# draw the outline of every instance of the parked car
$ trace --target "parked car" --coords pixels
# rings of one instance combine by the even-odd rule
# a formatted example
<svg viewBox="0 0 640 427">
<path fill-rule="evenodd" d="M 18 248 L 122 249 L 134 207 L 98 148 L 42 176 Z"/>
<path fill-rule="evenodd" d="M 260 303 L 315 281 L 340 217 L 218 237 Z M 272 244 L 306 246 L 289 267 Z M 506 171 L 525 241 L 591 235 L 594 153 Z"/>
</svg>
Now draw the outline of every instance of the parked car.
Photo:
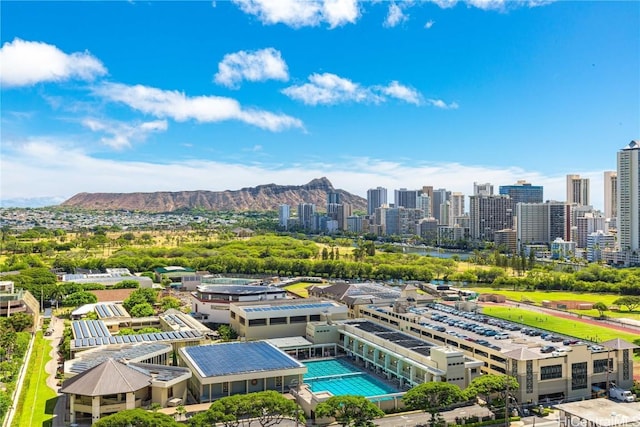
<svg viewBox="0 0 640 427">
<path fill-rule="evenodd" d="M 508 333 L 502 332 L 495 335 L 494 334 L 494 339 L 498 340 L 509 339 L 510 337 L 510 335 Z"/>
<path fill-rule="evenodd" d="M 542 352 L 540 353 L 552 353 L 552 352 L 557 350 L 558 349 L 554 346 L 546 345 L 542 347 L 540 351 Z"/>
</svg>

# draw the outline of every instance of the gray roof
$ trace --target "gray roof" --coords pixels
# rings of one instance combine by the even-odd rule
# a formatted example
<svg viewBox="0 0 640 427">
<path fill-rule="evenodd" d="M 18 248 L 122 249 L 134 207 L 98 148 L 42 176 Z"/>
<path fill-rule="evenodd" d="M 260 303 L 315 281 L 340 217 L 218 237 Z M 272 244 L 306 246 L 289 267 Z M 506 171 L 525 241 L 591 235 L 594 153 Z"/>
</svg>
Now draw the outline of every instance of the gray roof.
<svg viewBox="0 0 640 427">
<path fill-rule="evenodd" d="M 67 394 L 74 394 L 86 396 L 99 396 L 123 393 L 134 392 L 150 385 L 151 381 L 150 377 L 122 363 L 110 358 L 101 364 L 78 375 L 64 382 L 60 391 Z"/>
<path fill-rule="evenodd" d="M 619 338 L 618 338 L 607 341 L 599 343 L 603 347 L 617 350 L 624 349 L 635 349 L 639 347 L 629 342 Z"/>
<path fill-rule="evenodd" d="M 542 355 L 528 349 L 524 347 L 502 353 L 506 356 L 516 360 L 529 360 L 540 359 L 544 357 Z"/>
</svg>

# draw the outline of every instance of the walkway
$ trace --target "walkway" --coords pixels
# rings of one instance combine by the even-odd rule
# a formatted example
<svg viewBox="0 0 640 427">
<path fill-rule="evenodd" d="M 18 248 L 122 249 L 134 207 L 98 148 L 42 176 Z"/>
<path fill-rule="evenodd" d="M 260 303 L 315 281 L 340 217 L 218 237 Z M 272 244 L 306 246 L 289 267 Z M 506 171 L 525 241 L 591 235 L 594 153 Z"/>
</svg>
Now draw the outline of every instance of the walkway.
<svg viewBox="0 0 640 427">
<path fill-rule="evenodd" d="M 48 374 L 47 385 L 59 395 L 54 410 L 52 427 L 62 427 L 66 426 L 65 422 L 66 410 L 66 396 L 60 393 L 58 384 L 59 380 L 56 378 L 58 363 L 58 347 L 62 339 L 64 328 L 64 320 L 52 316 L 50 327 L 53 331 L 52 335 L 44 338 L 50 340 L 52 348 L 50 354 L 52 358 L 45 366 L 45 370 Z"/>
</svg>

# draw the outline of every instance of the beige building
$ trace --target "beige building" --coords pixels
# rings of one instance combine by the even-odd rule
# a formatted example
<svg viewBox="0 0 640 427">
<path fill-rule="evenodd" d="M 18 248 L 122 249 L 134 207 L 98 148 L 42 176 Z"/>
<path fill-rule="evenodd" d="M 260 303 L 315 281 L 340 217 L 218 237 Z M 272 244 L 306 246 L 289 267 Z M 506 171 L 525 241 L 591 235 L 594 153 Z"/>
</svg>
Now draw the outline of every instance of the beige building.
<svg viewBox="0 0 640 427">
<path fill-rule="evenodd" d="M 347 319 L 348 309 L 345 305 L 332 301 L 316 299 L 288 299 L 275 301 L 264 301 L 249 303 L 235 303 L 230 305 L 230 326 L 239 336 L 249 340 L 254 340 L 285 337 L 304 336 L 306 332 L 307 322 L 313 322 L 327 319 L 338 320 Z"/>
<path fill-rule="evenodd" d="M 68 396 L 70 419 L 71 425 L 90 418 L 91 423 L 95 423 L 102 417 L 125 410 L 146 407 L 152 403 L 158 403 L 162 406 L 182 404 L 186 399 L 186 389 L 187 381 L 191 376 L 191 372 L 187 369 L 163 365 L 141 364 L 128 364 L 109 358 L 103 362 L 65 381 L 60 391 Z"/>
</svg>

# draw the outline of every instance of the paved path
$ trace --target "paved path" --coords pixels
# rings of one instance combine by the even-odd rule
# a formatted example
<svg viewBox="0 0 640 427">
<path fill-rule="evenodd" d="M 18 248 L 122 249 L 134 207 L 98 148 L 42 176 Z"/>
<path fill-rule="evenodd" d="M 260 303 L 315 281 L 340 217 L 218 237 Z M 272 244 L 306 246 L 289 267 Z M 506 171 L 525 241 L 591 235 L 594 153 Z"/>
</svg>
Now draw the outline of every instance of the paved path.
<svg viewBox="0 0 640 427">
<path fill-rule="evenodd" d="M 52 358 L 45 366 L 45 371 L 49 374 L 46 382 L 49 387 L 57 393 L 58 397 L 53 416 L 53 427 L 62 427 L 66 426 L 65 422 L 66 410 L 66 396 L 60 393 L 59 390 L 58 380 L 56 376 L 58 364 L 58 347 L 62 339 L 64 328 L 64 319 L 59 319 L 55 317 L 52 317 L 50 326 L 53 331 L 52 335 L 46 337 L 51 343 L 52 348 L 50 354 Z"/>
</svg>

